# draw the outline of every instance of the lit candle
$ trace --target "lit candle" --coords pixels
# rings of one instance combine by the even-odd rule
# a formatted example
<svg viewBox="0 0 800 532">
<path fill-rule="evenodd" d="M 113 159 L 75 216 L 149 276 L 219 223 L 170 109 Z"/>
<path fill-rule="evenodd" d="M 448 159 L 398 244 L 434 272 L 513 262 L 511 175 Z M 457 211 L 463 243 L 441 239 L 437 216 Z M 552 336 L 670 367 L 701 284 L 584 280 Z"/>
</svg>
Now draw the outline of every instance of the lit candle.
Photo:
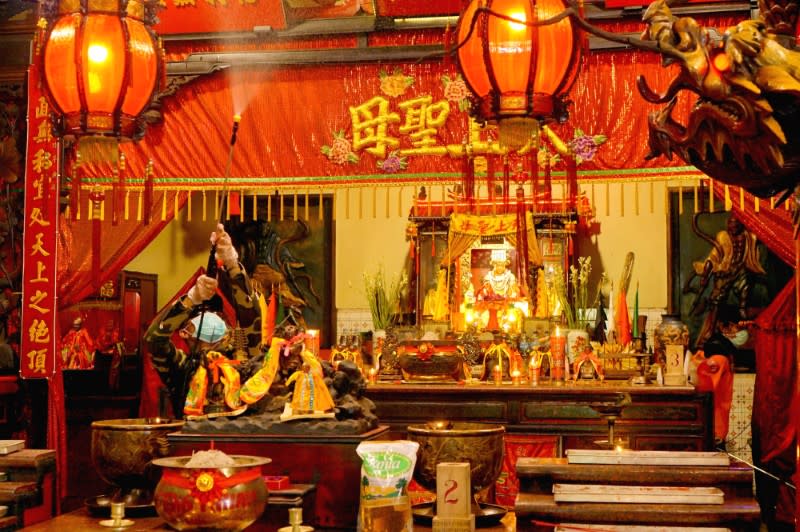
<svg viewBox="0 0 800 532">
<path fill-rule="evenodd" d="M 375 368 L 370 368 L 368 372 L 368 382 L 372 384 L 376 384 L 377 374 Z"/>
<path fill-rule="evenodd" d="M 494 370 L 494 381 L 495 385 L 501 385 L 502 383 L 502 373 L 500 365 L 495 365 Z"/>
<path fill-rule="evenodd" d="M 537 365 L 534 357 L 532 354 L 529 366 L 529 381 L 532 386 L 537 386 L 538 384 L 541 367 Z"/>
<path fill-rule="evenodd" d="M 307 331 L 307 336 L 305 340 L 305 344 L 307 349 L 312 352 L 315 356 L 319 356 L 319 330 L 311 329 Z"/>
<path fill-rule="evenodd" d="M 562 335 L 559 327 L 556 327 L 555 336 L 551 336 L 550 341 L 551 361 L 552 359 L 551 377 L 557 382 L 564 382 L 566 375 L 565 347 L 566 337 Z"/>
<path fill-rule="evenodd" d="M 512 384 L 515 385 L 519 385 L 521 382 L 521 375 L 519 371 L 514 369 L 511 373 Z"/>
</svg>

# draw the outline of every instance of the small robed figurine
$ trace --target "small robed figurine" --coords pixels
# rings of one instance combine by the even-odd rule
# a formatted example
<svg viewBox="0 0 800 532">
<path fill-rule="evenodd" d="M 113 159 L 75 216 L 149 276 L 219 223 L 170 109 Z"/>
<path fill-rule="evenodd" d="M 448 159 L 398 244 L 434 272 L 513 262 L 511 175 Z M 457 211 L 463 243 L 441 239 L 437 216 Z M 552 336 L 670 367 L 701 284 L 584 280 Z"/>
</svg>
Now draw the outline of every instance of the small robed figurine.
<svg viewBox="0 0 800 532">
<path fill-rule="evenodd" d="M 335 405 L 324 379 L 321 364 L 310 352 L 302 352 L 303 362 L 301 368 L 293 373 L 286 381 L 286 385 L 294 384 L 291 401 L 286 403 L 284 411 L 279 418 L 283 421 L 306 417 L 335 417 L 333 410 Z"/>
<path fill-rule="evenodd" d="M 61 361 L 64 368 L 73 369 L 92 369 L 94 361 L 95 342 L 83 324 L 83 319 L 80 317 L 76 317 L 73 322 L 71 330 L 61 339 Z"/>
</svg>

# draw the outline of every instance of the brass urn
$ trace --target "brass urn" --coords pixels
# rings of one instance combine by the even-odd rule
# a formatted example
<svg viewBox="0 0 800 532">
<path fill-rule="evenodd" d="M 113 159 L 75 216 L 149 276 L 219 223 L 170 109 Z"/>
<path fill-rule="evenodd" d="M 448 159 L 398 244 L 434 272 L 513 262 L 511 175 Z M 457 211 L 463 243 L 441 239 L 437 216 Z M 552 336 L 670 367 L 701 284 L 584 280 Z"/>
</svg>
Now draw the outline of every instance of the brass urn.
<svg viewBox="0 0 800 532">
<path fill-rule="evenodd" d="M 160 470 L 151 465 L 151 460 L 169 455 L 167 434 L 182 429 L 184 422 L 159 418 L 135 418 L 94 421 L 91 426 L 91 461 L 102 480 L 115 487 L 111 497 L 99 498 L 95 502 L 100 505 L 103 500 L 107 506 L 112 502 L 122 502 L 130 509 L 148 506 L 152 507 L 152 494 L 158 482 Z"/>
</svg>

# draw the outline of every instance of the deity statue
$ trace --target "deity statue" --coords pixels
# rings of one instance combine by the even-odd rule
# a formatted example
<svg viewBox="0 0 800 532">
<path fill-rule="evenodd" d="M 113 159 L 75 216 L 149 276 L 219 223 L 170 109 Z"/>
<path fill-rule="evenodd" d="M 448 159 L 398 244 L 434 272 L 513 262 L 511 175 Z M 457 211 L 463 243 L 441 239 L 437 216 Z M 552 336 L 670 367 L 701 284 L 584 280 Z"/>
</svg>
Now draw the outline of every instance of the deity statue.
<svg viewBox="0 0 800 532">
<path fill-rule="evenodd" d="M 519 289 L 516 277 L 511 271 L 507 269 L 510 262 L 503 250 L 494 250 L 492 253 L 491 263 L 492 269 L 484 276 L 482 286 L 477 299 L 484 300 L 505 300 L 514 299 L 519 296 Z"/>
<path fill-rule="evenodd" d="M 520 299 L 520 291 L 516 276 L 508 268 L 511 262 L 507 256 L 505 250 L 492 250 L 490 263 L 492 269 L 484 275 L 480 288 L 476 291 L 475 296 L 474 308 L 480 313 L 478 317 L 481 327 L 486 330 L 504 330 L 508 332 L 519 332 L 520 325 L 523 313 L 514 306 Z"/>
<path fill-rule="evenodd" d="M 732 215 L 728 218 L 726 230 L 718 232 L 715 239 L 705 238 L 714 246 L 705 260 L 693 263 L 694 272 L 688 279 L 684 288 L 684 293 L 695 291 L 697 296 L 691 310 L 691 314 L 698 314 L 706 309 L 707 313 L 702 327 L 695 343 L 701 347 L 716 329 L 719 307 L 727 302 L 728 296 L 733 296 L 739 309 L 740 319 L 747 320 L 746 308 L 753 281 L 751 276 L 766 273 L 761 265 L 756 236 L 748 231 L 738 219 Z M 700 277 L 699 287 L 694 288 L 690 284 L 695 277 Z M 710 283 L 711 289 L 707 297 L 703 298 L 703 293 Z M 696 230 L 696 217 L 693 221 Z M 706 236 L 698 231 L 701 236 Z"/>
<path fill-rule="evenodd" d="M 70 369 L 92 369 L 94 366 L 94 360 L 95 342 L 91 337 L 84 325 L 84 320 L 80 317 L 76 317 L 73 321 L 72 327 L 68 333 L 62 338 L 60 347 L 63 367 Z"/>
</svg>

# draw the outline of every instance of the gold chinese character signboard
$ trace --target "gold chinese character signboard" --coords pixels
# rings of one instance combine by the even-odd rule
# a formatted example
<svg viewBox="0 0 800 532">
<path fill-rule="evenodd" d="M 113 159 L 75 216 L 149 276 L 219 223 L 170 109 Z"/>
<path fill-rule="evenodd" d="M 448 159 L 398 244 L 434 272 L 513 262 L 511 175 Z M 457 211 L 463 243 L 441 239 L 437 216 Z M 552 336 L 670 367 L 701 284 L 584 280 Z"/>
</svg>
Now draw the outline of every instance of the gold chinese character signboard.
<svg viewBox="0 0 800 532">
<path fill-rule="evenodd" d="M 29 131 L 39 132 L 28 137 L 25 188 L 25 215 L 22 316 L 21 322 L 20 373 L 23 378 L 47 378 L 54 374 L 56 357 L 56 228 L 58 221 L 59 198 L 57 182 L 58 154 L 57 142 L 49 133 L 49 111 L 47 102 L 41 92 L 38 69 L 30 68 L 28 87 L 29 94 L 28 113 Z"/>
</svg>

